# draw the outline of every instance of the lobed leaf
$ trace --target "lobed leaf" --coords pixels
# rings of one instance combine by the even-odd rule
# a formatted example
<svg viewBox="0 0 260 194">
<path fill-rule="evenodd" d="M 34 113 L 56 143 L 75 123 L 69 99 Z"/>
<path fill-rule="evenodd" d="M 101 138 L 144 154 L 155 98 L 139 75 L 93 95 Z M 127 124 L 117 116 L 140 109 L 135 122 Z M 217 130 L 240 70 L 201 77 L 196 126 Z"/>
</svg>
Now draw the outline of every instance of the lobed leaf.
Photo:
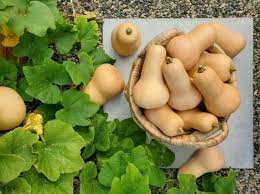
<svg viewBox="0 0 260 194">
<path fill-rule="evenodd" d="M 44 128 L 44 141 L 34 145 L 34 150 L 38 155 L 38 160 L 35 166 L 39 172 L 42 172 L 49 180 L 53 181 L 57 181 L 62 174 L 67 173 L 72 173 L 80 170 L 83 166 L 84 162 L 80 156 L 80 152 L 81 148 L 85 145 L 84 139 L 77 133 L 73 129 L 70 125 L 58 120 L 54 120 L 47 122 Z"/>
</svg>

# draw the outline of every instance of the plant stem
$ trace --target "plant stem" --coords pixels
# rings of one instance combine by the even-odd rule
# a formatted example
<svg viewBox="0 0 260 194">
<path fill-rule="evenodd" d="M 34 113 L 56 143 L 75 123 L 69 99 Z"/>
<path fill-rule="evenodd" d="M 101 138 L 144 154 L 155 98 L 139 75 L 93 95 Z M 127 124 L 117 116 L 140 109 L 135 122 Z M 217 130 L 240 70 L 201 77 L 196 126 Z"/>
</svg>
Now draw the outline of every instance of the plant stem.
<svg viewBox="0 0 260 194">
<path fill-rule="evenodd" d="M 129 35 L 133 34 L 132 33 L 132 29 L 131 28 L 127 28 L 126 30 L 126 34 Z"/>
<path fill-rule="evenodd" d="M 205 69 L 204 65 L 200 64 L 198 66 L 197 72 L 200 73 L 204 72 L 205 70 Z"/>
</svg>

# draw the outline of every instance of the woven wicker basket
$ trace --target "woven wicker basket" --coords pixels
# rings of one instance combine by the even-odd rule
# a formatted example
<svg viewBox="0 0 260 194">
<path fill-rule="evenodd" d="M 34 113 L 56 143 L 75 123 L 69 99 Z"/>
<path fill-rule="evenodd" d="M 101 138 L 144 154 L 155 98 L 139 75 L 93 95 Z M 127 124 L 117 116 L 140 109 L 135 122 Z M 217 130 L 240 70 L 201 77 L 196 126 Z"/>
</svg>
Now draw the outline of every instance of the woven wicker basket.
<svg viewBox="0 0 260 194">
<path fill-rule="evenodd" d="M 198 148 L 205 148 L 214 146 L 220 143 L 227 137 L 228 133 L 228 128 L 227 121 L 229 116 L 224 118 L 220 118 L 220 129 L 215 129 L 210 132 L 206 133 L 202 133 L 198 131 L 194 131 L 190 133 L 188 133 L 173 137 L 169 137 L 162 133 L 156 126 L 146 119 L 146 118 L 143 114 L 142 109 L 136 105 L 132 97 L 133 91 L 134 86 L 139 79 L 147 47 L 152 44 L 159 44 L 165 46 L 173 37 L 184 34 L 180 29 L 173 28 L 158 35 L 149 42 L 139 55 L 135 61 L 132 67 L 127 85 L 125 91 L 125 95 L 130 105 L 130 109 L 132 116 L 135 121 L 139 126 L 147 131 L 151 136 L 153 138 L 160 141 L 160 142 L 167 143 L 179 146 Z M 210 52 L 215 53 L 225 53 L 218 45 L 213 45 L 209 50 Z M 229 83 L 236 86 L 235 74 L 233 73 Z"/>
</svg>

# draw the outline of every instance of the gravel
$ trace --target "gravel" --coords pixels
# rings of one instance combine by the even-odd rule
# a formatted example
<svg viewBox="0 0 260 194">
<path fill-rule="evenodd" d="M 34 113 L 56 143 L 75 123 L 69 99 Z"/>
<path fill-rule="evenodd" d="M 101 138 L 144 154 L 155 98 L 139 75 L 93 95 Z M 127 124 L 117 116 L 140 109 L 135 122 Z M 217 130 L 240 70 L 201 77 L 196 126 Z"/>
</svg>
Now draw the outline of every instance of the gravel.
<svg viewBox="0 0 260 194">
<path fill-rule="evenodd" d="M 102 18 L 198 18 L 229 17 L 252 17 L 254 21 L 254 85 L 253 83 L 254 91 L 254 165 L 255 169 L 237 169 L 236 171 L 238 175 L 237 182 L 237 189 L 236 193 L 243 194 L 254 194 L 260 192 L 260 113 L 260 59 L 259 45 L 260 27 L 259 20 L 260 1 L 258 0 L 211 0 L 184 0 L 180 1 L 164 0 L 156 0 L 158 1 L 150 0 L 105 0 L 102 1 L 96 0 L 91 1 L 87 0 L 73 0 L 73 5 L 75 9 L 76 13 L 84 13 L 84 11 L 94 11 L 97 15 L 97 19 L 100 24 L 102 24 Z M 173 184 L 176 177 L 176 170 L 172 169 L 168 169 L 166 171 L 168 179 L 173 179 L 162 189 L 153 189 L 153 193 L 163 193 Z M 59 8 L 67 15 L 72 14 L 72 7 L 69 0 L 63 0 L 59 2 Z M 226 170 L 222 170 L 221 173 L 226 173 Z"/>
</svg>

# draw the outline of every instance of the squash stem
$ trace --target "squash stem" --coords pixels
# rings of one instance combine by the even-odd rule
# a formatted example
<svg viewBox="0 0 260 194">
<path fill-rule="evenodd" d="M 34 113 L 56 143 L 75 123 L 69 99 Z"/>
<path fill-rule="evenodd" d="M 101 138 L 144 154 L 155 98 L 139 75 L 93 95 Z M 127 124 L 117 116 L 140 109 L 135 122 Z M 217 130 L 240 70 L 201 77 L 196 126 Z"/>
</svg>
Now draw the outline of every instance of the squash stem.
<svg viewBox="0 0 260 194">
<path fill-rule="evenodd" d="M 204 72 L 205 70 L 205 69 L 204 65 L 200 64 L 198 66 L 197 72 L 200 73 Z"/>
<path fill-rule="evenodd" d="M 218 128 L 219 130 L 220 126 L 219 123 L 213 123 L 212 126 L 213 130 L 214 128 Z"/>
<path fill-rule="evenodd" d="M 234 65 L 231 65 L 230 69 L 230 73 L 232 73 L 236 71 L 236 69 Z"/>
<path fill-rule="evenodd" d="M 169 64 L 173 62 L 172 58 L 168 57 L 166 59 L 166 64 Z"/>
<path fill-rule="evenodd" d="M 132 29 L 131 28 L 127 28 L 126 30 L 126 34 L 129 35 L 133 34 L 132 33 Z"/>
</svg>

